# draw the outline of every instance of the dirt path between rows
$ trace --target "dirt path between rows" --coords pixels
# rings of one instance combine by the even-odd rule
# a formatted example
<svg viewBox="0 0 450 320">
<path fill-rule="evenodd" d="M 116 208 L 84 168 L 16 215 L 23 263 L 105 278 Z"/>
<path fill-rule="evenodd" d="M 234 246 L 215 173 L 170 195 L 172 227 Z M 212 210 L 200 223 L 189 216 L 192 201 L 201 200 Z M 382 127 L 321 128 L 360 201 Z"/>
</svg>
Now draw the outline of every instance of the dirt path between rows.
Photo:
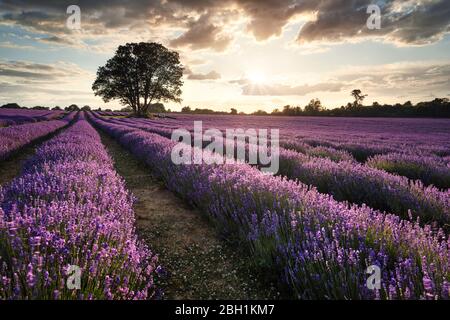
<svg viewBox="0 0 450 320">
<path fill-rule="evenodd" d="M 149 169 L 111 138 L 99 131 L 105 145 L 114 161 L 117 172 L 125 179 L 127 187 L 137 199 L 134 209 L 136 215 L 138 236 L 148 244 L 153 251 L 159 255 L 159 261 L 167 273 L 167 277 L 158 281 L 158 285 L 162 288 L 166 299 L 272 299 L 279 297 L 277 291 L 270 285 L 264 282 L 261 275 L 256 275 L 249 266 L 250 262 L 245 254 L 234 249 L 230 245 L 220 238 L 218 234 L 198 211 L 191 208 L 169 191 L 158 181 L 149 175 Z"/>
<path fill-rule="evenodd" d="M 37 139 L 33 141 L 29 144 L 21 148 L 15 152 L 9 157 L 6 160 L 0 161 L 0 186 L 4 185 L 11 181 L 21 173 L 22 168 L 24 161 L 33 156 L 37 148 L 43 143 L 51 139 L 72 125 L 70 124 L 65 126 L 54 131 L 43 137 Z"/>
<path fill-rule="evenodd" d="M 17 152 L 6 160 L 0 161 L 0 186 L 4 185 L 11 181 L 20 174 L 22 168 L 23 162 L 33 155 L 35 152 L 36 144 L 31 145 L 33 146 L 28 146 L 24 148 Z"/>
</svg>

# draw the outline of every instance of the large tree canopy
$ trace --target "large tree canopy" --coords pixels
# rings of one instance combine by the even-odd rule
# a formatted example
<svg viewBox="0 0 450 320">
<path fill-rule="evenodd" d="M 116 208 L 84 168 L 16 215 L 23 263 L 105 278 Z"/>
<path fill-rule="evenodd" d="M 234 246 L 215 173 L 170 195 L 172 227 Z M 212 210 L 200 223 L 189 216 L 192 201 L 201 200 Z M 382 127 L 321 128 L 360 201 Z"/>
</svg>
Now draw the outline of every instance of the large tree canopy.
<svg viewBox="0 0 450 320">
<path fill-rule="evenodd" d="M 115 99 L 119 99 L 122 104 L 130 106 L 139 115 L 145 114 L 153 101 L 171 101 L 180 102 L 181 88 L 183 84 L 182 78 L 183 72 L 183 67 L 180 62 L 178 53 L 169 50 L 159 43 L 128 43 L 123 46 L 119 46 L 114 56 L 107 61 L 106 65 L 99 68 L 97 72 L 97 78 L 93 84 L 92 87 L 96 95 L 101 96 L 106 103 Z"/>
</svg>

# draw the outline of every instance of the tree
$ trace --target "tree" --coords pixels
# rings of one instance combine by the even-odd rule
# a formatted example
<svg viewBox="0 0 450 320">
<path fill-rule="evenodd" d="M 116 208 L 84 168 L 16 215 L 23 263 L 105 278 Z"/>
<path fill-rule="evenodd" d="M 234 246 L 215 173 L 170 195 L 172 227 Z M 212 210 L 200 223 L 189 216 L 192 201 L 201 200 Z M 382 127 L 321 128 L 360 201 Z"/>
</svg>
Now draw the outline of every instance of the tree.
<svg viewBox="0 0 450 320">
<path fill-rule="evenodd" d="M 22 108 L 16 103 L 9 103 L 2 105 L 0 108 L 5 108 L 18 109 Z"/>
<path fill-rule="evenodd" d="M 306 114 L 316 114 L 322 111 L 323 110 L 321 102 L 319 99 L 313 99 L 305 106 L 304 110 Z"/>
<path fill-rule="evenodd" d="M 351 96 L 353 96 L 355 100 L 353 105 L 356 107 L 361 105 L 363 101 L 367 95 L 363 95 L 360 89 L 355 89 L 351 91 Z"/>
<path fill-rule="evenodd" d="M 166 112 L 164 105 L 161 103 L 157 103 L 149 105 L 148 110 L 148 112 L 155 113 L 162 113 Z"/>
<path fill-rule="evenodd" d="M 127 106 L 121 109 L 119 110 L 122 112 L 131 112 L 134 110 L 129 106 Z"/>
<path fill-rule="evenodd" d="M 53 107 L 51 110 L 57 111 L 61 111 L 62 110 L 61 107 L 57 106 Z"/>
<path fill-rule="evenodd" d="M 230 114 L 233 115 L 237 115 L 238 113 L 237 109 L 233 108 L 231 108 Z"/>
<path fill-rule="evenodd" d="M 190 113 L 191 112 L 191 108 L 188 106 L 186 106 L 182 108 L 181 111 L 183 113 Z"/>
<path fill-rule="evenodd" d="M 78 106 L 75 104 L 73 104 L 65 108 L 65 111 L 78 111 L 80 110 Z"/>
<path fill-rule="evenodd" d="M 411 108 L 413 106 L 411 101 L 406 101 L 403 105 L 403 107 L 406 107 Z"/>
<path fill-rule="evenodd" d="M 260 109 L 252 113 L 252 115 L 265 115 L 269 114 L 265 111 Z"/>
<path fill-rule="evenodd" d="M 97 72 L 97 77 L 92 86 L 95 95 L 101 96 L 106 103 L 116 98 L 124 105 L 130 106 L 137 115 L 141 116 L 147 113 L 149 106 L 155 101 L 168 101 L 181 102 L 180 96 L 181 94 L 183 68 L 179 60 L 179 53 L 169 50 L 159 43 L 149 43 L 142 42 L 138 43 L 128 43 L 122 46 L 119 46 L 114 56 L 107 61 L 106 65 L 99 68 Z"/>
<path fill-rule="evenodd" d="M 90 106 L 86 105 L 82 107 L 81 110 L 82 111 L 91 111 L 91 110 Z"/>
</svg>

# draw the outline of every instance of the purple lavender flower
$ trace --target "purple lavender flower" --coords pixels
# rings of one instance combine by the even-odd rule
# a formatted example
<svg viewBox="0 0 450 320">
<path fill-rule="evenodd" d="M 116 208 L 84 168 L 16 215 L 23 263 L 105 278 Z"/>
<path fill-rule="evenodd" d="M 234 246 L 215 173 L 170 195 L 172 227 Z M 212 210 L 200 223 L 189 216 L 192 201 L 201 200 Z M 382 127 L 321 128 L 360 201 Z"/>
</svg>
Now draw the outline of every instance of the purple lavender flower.
<svg viewBox="0 0 450 320">
<path fill-rule="evenodd" d="M 132 197 L 125 188 L 123 180 L 114 172 L 112 161 L 102 144 L 96 131 L 84 119 L 84 114 L 80 113 L 78 121 L 60 134 L 40 146 L 33 157 L 24 164 L 23 173 L 0 190 L 0 252 L 9 252 L 8 256 L 1 257 L 0 278 L 7 278 L 0 285 L 0 299 L 75 299 L 79 298 L 94 299 L 148 299 L 154 297 L 155 291 L 153 277 L 156 273 L 157 260 L 151 251 L 137 239 L 134 224 L 135 220 L 132 208 Z M 78 266 L 81 271 L 81 289 L 73 291 L 66 286 L 68 265 Z M 106 279 L 116 279 L 112 283 Z"/>
</svg>

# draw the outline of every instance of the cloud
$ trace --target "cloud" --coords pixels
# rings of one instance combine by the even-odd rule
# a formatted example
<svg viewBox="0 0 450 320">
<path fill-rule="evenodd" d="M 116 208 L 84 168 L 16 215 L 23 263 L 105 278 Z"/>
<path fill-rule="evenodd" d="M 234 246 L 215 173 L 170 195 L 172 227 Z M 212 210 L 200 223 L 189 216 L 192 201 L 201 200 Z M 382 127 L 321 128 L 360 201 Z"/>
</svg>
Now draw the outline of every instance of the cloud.
<svg viewBox="0 0 450 320">
<path fill-rule="evenodd" d="M 188 66 L 185 66 L 184 69 L 184 74 L 187 75 L 187 79 L 192 80 L 216 80 L 221 78 L 221 75 L 217 72 L 213 70 L 207 73 L 196 73 L 191 70 Z"/>
<path fill-rule="evenodd" d="M 28 61 L 9 61 L 0 59 L 0 100 L 7 101 L 18 101 L 22 103 L 31 104 L 41 103 L 44 101 L 59 101 L 72 98 L 76 101 L 83 99 L 92 99 L 92 93 L 89 86 L 92 82 L 92 75 L 88 72 L 71 63 L 58 62 L 53 64 L 36 63 Z"/>
<path fill-rule="evenodd" d="M 162 35 L 170 45 L 191 50 L 206 49 L 222 52 L 233 42 L 233 36 L 225 31 L 234 23 L 242 20 L 244 24 L 240 31 L 246 31 L 260 41 L 281 35 L 284 27 L 297 18 L 307 21 L 299 28 L 297 39 L 298 44 L 316 42 L 335 42 L 371 38 L 403 45 L 423 45 L 438 41 L 446 34 L 450 32 L 450 5 L 447 0 L 388 0 L 378 1 L 382 13 L 380 30 L 369 30 L 365 24 L 369 16 L 366 12 L 368 5 L 375 2 L 371 0 L 260 0 L 256 1 L 244 0 L 151 0 L 122 1 L 116 0 L 106 1 L 84 0 L 76 1 L 81 8 L 82 22 L 82 32 L 74 32 L 65 27 L 67 6 L 71 5 L 73 1 L 29 0 L 4 0 L 0 2 L 1 23 L 18 25 L 33 31 L 47 34 L 45 41 L 68 45 L 80 44 L 82 39 L 100 38 L 109 35 L 116 35 L 124 32 L 134 36 L 144 34 L 151 38 Z M 182 30 L 182 34 L 174 37 L 174 30 Z"/>
<path fill-rule="evenodd" d="M 65 45 L 69 45 L 71 46 L 76 44 L 78 44 L 73 41 L 69 39 L 57 36 L 53 36 L 49 37 L 39 38 L 37 39 L 41 42 L 53 44 Z"/>
<path fill-rule="evenodd" d="M 316 14 L 315 19 L 304 24 L 297 37 L 297 41 L 302 43 L 326 41 L 333 42 L 349 39 L 361 39 L 369 37 L 378 38 L 399 44 L 416 45 L 428 44 L 439 40 L 450 31 L 450 6 L 447 0 L 419 1 L 388 0 L 380 2 L 381 16 L 381 29 L 369 30 L 366 25 L 369 15 L 366 11 L 369 4 L 373 4 L 373 0 L 346 1 L 341 0 L 317 1 L 315 7 L 311 8 Z"/>
<path fill-rule="evenodd" d="M 273 36 L 279 36 L 281 33 L 283 28 L 293 16 L 302 12 L 310 6 L 304 4 L 312 1 L 277 0 L 266 0 L 256 1 L 238 0 L 237 2 L 239 6 L 248 17 L 250 21 L 247 26 L 247 30 L 253 34 L 257 40 L 265 40 Z"/>
<path fill-rule="evenodd" d="M 25 78 L 33 79 L 40 80 L 38 79 L 49 80 L 54 80 L 55 76 L 51 74 L 40 73 L 24 71 L 14 70 L 8 69 L 4 69 L 0 67 L 0 77 L 4 76 L 8 77 Z"/>
<path fill-rule="evenodd" d="M 197 19 L 189 22 L 188 25 L 188 30 L 178 37 L 170 41 L 170 45 L 176 47 L 188 47 L 195 50 L 198 49 L 211 48 L 216 51 L 224 51 L 231 42 L 232 38 L 224 33 L 221 27 L 212 23 L 210 15 L 204 14 Z"/>
<path fill-rule="evenodd" d="M 24 49 L 31 50 L 36 49 L 32 46 L 27 45 L 23 45 L 9 41 L 2 41 L 0 42 L 0 46 L 1 48 L 16 49 Z"/>
<path fill-rule="evenodd" d="M 317 92 L 339 92 L 344 87 L 343 83 L 324 82 L 311 85 L 307 85 L 291 86 L 283 84 L 260 85 L 262 84 L 255 85 L 251 83 L 247 83 L 242 86 L 242 95 L 265 96 L 301 96 Z"/>
<path fill-rule="evenodd" d="M 218 72 L 214 71 L 210 71 L 210 72 L 204 74 L 200 73 L 192 73 L 188 75 L 188 79 L 193 80 L 216 80 L 221 78 L 221 76 Z"/>
<path fill-rule="evenodd" d="M 86 75 L 86 72 L 75 65 L 61 62 L 53 65 L 37 63 L 25 61 L 10 61 L 0 60 L 0 78 L 10 78 L 13 82 L 19 80 L 32 80 L 36 81 L 45 80 L 56 80 L 60 81 L 64 79 L 68 79 L 74 76 Z"/>
<path fill-rule="evenodd" d="M 439 62 L 419 62 L 397 63 L 376 66 L 354 67 L 335 73 L 335 77 L 339 80 L 353 86 L 362 86 L 368 89 L 386 93 L 387 92 L 396 92 L 409 93 L 413 94 L 420 91 L 425 92 L 435 91 L 445 93 L 450 82 L 450 61 L 441 61 Z"/>
</svg>

